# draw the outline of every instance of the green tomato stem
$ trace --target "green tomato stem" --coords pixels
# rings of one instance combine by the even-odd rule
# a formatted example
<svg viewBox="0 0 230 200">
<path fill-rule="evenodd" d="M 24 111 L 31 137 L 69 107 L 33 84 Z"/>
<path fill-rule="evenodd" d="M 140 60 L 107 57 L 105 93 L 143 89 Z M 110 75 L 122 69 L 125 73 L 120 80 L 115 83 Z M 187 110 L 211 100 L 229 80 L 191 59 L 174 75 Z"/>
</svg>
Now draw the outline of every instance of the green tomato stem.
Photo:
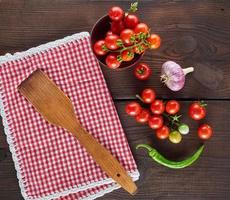
<svg viewBox="0 0 230 200">
<path fill-rule="evenodd" d="M 136 93 L 136 97 L 142 102 L 144 102 L 142 98 L 137 94 Z"/>
<path fill-rule="evenodd" d="M 202 101 L 199 101 L 200 105 L 203 107 L 207 107 L 207 105 L 204 100 L 200 100 Z"/>
<path fill-rule="evenodd" d="M 109 50 L 108 48 L 108 52 L 119 52 L 120 53 L 126 50 L 132 49 L 137 46 L 144 44 L 145 44 L 145 40 L 143 38 L 139 43 L 135 43 L 134 41 L 134 45 L 128 46 L 127 47 L 123 46 L 123 48 L 118 50 Z"/>
<path fill-rule="evenodd" d="M 177 127 L 180 126 L 180 122 L 178 122 L 174 120 L 173 121 L 173 117 L 165 113 L 163 113 L 163 117 L 164 115 L 167 119 L 168 117 L 169 122 L 176 125 Z M 179 115 L 179 117 L 180 117 L 180 116 Z"/>
</svg>

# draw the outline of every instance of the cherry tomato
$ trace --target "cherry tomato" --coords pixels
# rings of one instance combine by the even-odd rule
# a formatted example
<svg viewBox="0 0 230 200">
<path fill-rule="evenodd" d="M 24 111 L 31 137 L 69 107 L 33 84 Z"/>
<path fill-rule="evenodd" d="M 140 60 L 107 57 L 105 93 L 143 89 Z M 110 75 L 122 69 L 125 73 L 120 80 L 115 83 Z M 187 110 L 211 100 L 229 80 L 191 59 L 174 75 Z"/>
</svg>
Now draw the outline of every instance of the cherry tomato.
<svg viewBox="0 0 230 200">
<path fill-rule="evenodd" d="M 119 38 L 117 35 L 114 34 L 106 36 L 105 41 L 105 43 L 106 47 L 107 47 L 112 50 L 115 50 L 119 48 L 118 44 L 117 46 L 117 41 Z"/>
<path fill-rule="evenodd" d="M 177 131 L 172 131 L 169 135 L 169 139 L 171 142 L 176 144 L 181 142 L 182 138 L 181 134 Z"/>
<path fill-rule="evenodd" d="M 163 117 L 159 115 L 152 115 L 154 116 L 150 116 L 148 122 L 148 123 L 150 127 L 150 128 L 154 129 L 158 129 L 162 127 L 163 125 Z"/>
<path fill-rule="evenodd" d="M 204 139 L 204 140 L 208 139 L 212 136 L 213 132 L 212 128 L 208 125 L 206 124 L 202 124 L 198 129 L 198 134 L 199 138 Z"/>
<path fill-rule="evenodd" d="M 106 59 L 106 63 L 109 68 L 115 69 L 119 67 L 121 63 L 119 62 L 117 58 L 117 54 L 115 53 L 111 53 L 107 55 Z"/>
<path fill-rule="evenodd" d="M 145 89 L 142 91 L 141 97 L 144 103 L 152 103 L 155 99 L 156 95 L 154 90 L 149 88 Z"/>
<path fill-rule="evenodd" d="M 94 45 L 94 51 L 97 55 L 101 55 L 101 56 L 106 54 L 107 53 L 103 48 L 104 45 L 105 47 L 105 41 L 104 40 L 101 40 L 97 41 Z"/>
<path fill-rule="evenodd" d="M 124 50 L 123 52 L 122 50 L 121 57 L 123 61 L 131 61 L 134 57 L 134 52 L 129 50 Z"/>
<path fill-rule="evenodd" d="M 108 31 L 106 34 L 106 36 L 113 35 L 113 32 L 112 31 Z"/>
<path fill-rule="evenodd" d="M 134 29 L 134 31 L 136 34 L 143 33 L 148 33 L 149 29 L 147 25 L 144 23 L 139 23 L 139 25 L 138 23 Z"/>
<path fill-rule="evenodd" d="M 154 100 L 151 104 L 151 109 L 152 113 L 157 114 L 158 114 L 158 115 L 163 113 L 165 109 L 165 106 L 162 100 Z"/>
<path fill-rule="evenodd" d="M 132 37 L 134 37 L 134 33 L 133 30 L 129 29 L 125 29 L 120 33 L 120 37 L 125 44 L 129 45 L 133 44 Z"/>
<path fill-rule="evenodd" d="M 123 18 L 124 14 L 124 10 L 123 12 L 122 8 L 116 6 L 112 7 L 109 11 L 108 14 L 111 19 L 111 20 L 115 21 L 119 21 Z"/>
<path fill-rule="evenodd" d="M 111 31 L 115 34 L 120 34 L 120 33 L 124 28 L 125 30 L 125 26 L 123 22 L 123 21 L 113 21 L 111 24 Z"/>
<path fill-rule="evenodd" d="M 139 20 L 137 16 L 132 14 L 127 14 L 129 15 L 125 16 L 124 21 L 124 23 L 126 27 L 131 29 L 135 28 L 139 21 Z"/>
<path fill-rule="evenodd" d="M 163 125 L 162 127 L 156 130 L 156 136 L 160 139 L 164 139 L 168 138 L 170 130 L 166 125 Z"/>
<path fill-rule="evenodd" d="M 150 49 L 158 49 L 156 48 L 160 47 L 161 42 L 161 38 L 157 35 L 155 34 L 151 34 L 149 38 L 147 38 L 147 42 L 151 43 L 150 44 Z"/>
<path fill-rule="evenodd" d="M 134 71 L 134 75 L 135 75 L 137 79 L 142 80 L 146 80 L 150 77 L 151 73 L 151 69 L 150 68 L 147 64 L 143 63 L 139 63 L 141 64 L 137 65 Z"/>
<path fill-rule="evenodd" d="M 196 120 L 200 120 L 204 118 L 206 115 L 206 110 L 204 106 L 203 106 L 201 102 L 195 102 L 191 104 L 189 108 L 189 115 L 192 119 Z"/>
<path fill-rule="evenodd" d="M 180 109 L 180 105 L 178 101 L 174 100 L 171 100 L 166 103 L 166 107 L 165 108 L 167 113 L 171 115 L 173 115 L 177 113 Z"/>
<path fill-rule="evenodd" d="M 137 122 L 144 123 L 148 121 L 150 114 L 148 110 L 146 109 L 142 109 L 142 111 L 135 117 Z"/>
<path fill-rule="evenodd" d="M 138 54 L 142 54 L 147 48 L 147 46 L 143 44 L 139 45 L 141 46 L 134 46 L 133 48 L 134 52 Z"/>
<path fill-rule="evenodd" d="M 179 125 L 178 130 L 182 135 L 185 135 L 189 133 L 189 126 L 186 124 L 183 123 Z"/>
<path fill-rule="evenodd" d="M 141 107 L 139 103 L 135 102 L 130 102 L 130 103 L 126 105 L 125 110 L 128 115 L 132 116 L 136 116 L 141 113 L 142 108 Z"/>
</svg>

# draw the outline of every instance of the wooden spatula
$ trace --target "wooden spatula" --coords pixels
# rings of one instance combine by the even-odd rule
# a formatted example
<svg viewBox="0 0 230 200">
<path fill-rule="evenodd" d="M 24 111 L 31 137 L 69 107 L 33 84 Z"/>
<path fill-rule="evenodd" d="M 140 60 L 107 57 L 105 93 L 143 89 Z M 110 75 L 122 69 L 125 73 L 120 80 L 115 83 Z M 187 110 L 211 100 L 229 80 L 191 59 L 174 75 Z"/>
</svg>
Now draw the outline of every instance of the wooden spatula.
<svg viewBox="0 0 230 200">
<path fill-rule="evenodd" d="M 137 188 L 135 184 L 125 170 L 121 165 L 101 144 L 96 141 L 96 139 L 85 130 L 76 118 L 72 104 L 69 98 L 57 87 L 53 81 L 51 81 L 45 73 L 38 69 L 39 70 L 34 71 L 31 75 L 18 86 L 20 93 L 24 95 L 32 104 L 41 115 L 49 122 L 60 127 L 64 128 L 73 134 L 79 141 L 81 145 L 85 147 L 87 151 L 92 157 L 95 161 L 102 169 L 109 176 L 118 183 L 122 187 L 131 194 L 133 194 L 136 192 Z"/>
</svg>

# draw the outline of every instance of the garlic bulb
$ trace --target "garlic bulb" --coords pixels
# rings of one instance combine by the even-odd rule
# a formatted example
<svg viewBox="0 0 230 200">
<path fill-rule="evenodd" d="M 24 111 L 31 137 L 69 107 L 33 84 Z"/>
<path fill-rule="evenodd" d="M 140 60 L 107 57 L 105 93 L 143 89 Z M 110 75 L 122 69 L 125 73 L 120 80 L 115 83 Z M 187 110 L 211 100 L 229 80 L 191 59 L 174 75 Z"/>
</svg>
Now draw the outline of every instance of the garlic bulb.
<svg viewBox="0 0 230 200">
<path fill-rule="evenodd" d="M 194 71 L 194 68 L 192 67 L 182 69 L 180 65 L 172 61 L 167 61 L 162 65 L 161 76 L 161 81 L 167 85 L 167 87 L 173 91 L 177 91 L 181 90 L 184 86 L 185 82 L 185 76 L 189 73 Z"/>
</svg>

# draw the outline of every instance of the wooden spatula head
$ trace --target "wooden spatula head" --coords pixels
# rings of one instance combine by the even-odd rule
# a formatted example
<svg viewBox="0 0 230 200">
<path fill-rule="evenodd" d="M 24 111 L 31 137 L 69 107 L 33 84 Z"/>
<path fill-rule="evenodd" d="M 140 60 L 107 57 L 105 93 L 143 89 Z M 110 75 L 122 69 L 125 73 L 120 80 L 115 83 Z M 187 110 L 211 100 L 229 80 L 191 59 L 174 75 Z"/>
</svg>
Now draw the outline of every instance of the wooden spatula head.
<svg viewBox="0 0 230 200">
<path fill-rule="evenodd" d="M 76 123 L 77 120 L 75 116 L 73 107 L 70 99 L 66 96 L 64 92 L 59 89 L 48 77 L 42 70 L 38 69 L 39 70 L 34 71 L 31 75 L 18 86 L 19 91 L 28 99 L 42 116 L 49 122 L 57 126 L 60 126 L 70 131 L 77 128 Z"/>
</svg>

